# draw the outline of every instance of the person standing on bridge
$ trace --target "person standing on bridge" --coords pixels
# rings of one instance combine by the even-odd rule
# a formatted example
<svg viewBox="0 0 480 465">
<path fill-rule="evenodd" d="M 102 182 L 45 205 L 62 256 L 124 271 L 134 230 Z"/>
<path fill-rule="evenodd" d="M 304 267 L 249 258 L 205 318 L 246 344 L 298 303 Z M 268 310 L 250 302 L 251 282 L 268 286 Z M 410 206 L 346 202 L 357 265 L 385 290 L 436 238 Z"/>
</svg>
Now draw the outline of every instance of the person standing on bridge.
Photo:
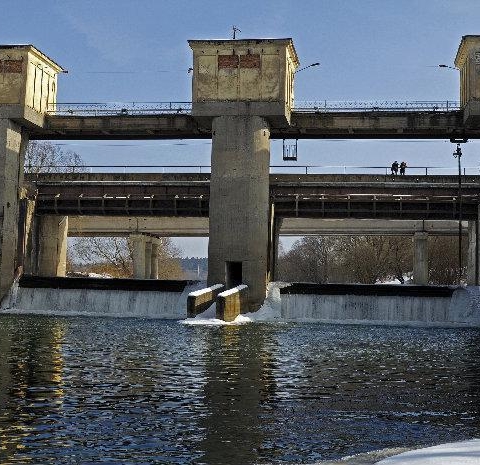
<svg viewBox="0 0 480 465">
<path fill-rule="evenodd" d="M 394 161 L 391 166 L 391 174 L 393 175 L 397 175 L 398 173 L 398 171 L 399 165 L 397 161 Z"/>
<path fill-rule="evenodd" d="M 400 165 L 400 175 L 405 175 L 405 172 L 407 165 L 405 161 L 402 161 Z"/>
</svg>

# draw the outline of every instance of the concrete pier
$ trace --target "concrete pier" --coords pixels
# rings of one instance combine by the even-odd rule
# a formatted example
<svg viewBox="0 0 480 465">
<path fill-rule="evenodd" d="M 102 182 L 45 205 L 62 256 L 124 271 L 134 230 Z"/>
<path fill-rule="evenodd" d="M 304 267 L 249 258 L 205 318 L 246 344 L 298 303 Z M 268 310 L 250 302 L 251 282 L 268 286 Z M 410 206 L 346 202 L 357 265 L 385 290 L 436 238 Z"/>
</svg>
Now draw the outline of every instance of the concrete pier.
<svg viewBox="0 0 480 465">
<path fill-rule="evenodd" d="M 68 224 L 68 217 L 51 215 L 47 215 L 38 218 L 39 223 L 38 228 L 38 245 L 37 268 L 37 275 L 45 277 L 65 277 L 66 273 L 67 242 Z"/>
<path fill-rule="evenodd" d="M 159 250 L 159 246 L 158 239 L 156 238 L 152 238 L 152 242 L 151 263 L 151 267 L 150 278 L 153 279 L 158 279 L 158 270 Z"/>
<path fill-rule="evenodd" d="M 214 133 L 212 145 L 212 168 L 210 192 L 209 254 L 208 284 L 225 283 L 227 288 L 233 287 L 243 283 L 249 286 L 251 304 L 258 307 L 265 298 L 268 271 L 269 199 L 269 179 L 270 145 L 268 124 L 262 117 L 225 116 L 215 118 L 213 122 Z"/>
<path fill-rule="evenodd" d="M 133 245 L 133 277 L 136 279 L 144 279 L 145 275 L 146 265 L 145 266 L 146 258 L 146 240 L 144 235 L 140 234 L 130 235 Z"/>
<path fill-rule="evenodd" d="M 16 268 L 21 264 L 17 262 L 17 245 L 18 229 L 20 188 L 23 182 L 23 173 L 24 153 L 28 140 L 28 136 L 19 125 L 8 119 L 2 118 L 0 112 L 0 298 L 5 294 L 12 284 Z"/>
<path fill-rule="evenodd" d="M 144 278 L 149 279 L 151 278 L 152 262 L 152 238 L 150 237 L 146 237 L 145 240 L 145 265 Z"/>
<path fill-rule="evenodd" d="M 429 277 L 428 260 L 428 234 L 423 232 L 416 232 L 413 237 L 414 245 L 414 253 L 413 276 L 413 280 L 414 284 L 421 285 L 427 285 Z"/>
</svg>

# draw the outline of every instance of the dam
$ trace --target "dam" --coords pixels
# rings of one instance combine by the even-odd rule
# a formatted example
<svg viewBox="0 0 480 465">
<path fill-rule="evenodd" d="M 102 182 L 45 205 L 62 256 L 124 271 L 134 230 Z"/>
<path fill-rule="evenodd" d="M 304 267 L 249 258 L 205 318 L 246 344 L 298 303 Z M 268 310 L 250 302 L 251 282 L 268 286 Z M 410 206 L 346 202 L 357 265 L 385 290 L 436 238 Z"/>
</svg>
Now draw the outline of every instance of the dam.
<svg viewBox="0 0 480 465">
<path fill-rule="evenodd" d="M 299 61 L 292 39 L 192 40 L 188 42 L 193 54 L 192 79 L 192 103 L 163 105 L 151 109 L 123 108 L 119 110 L 83 105 L 64 106 L 56 101 L 57 75 L 63 71 L 61 66 L 33 46 L 3 45 L 0 54 L 6 78 L 1 83 L 2 153 L 0 202 L 3 206 L 0 271 L 0 294 L 5 295 L 17 273 L 59 276 L 63 274 L 64 238 L 68 230 L 64 208 L 72 204 L 71 194 L 55 192 L 49 200 L 48 195 L 30 196 L 23 188 L 23 155 L 28 139 L 157 139 L 212 138 L 212 166 L 207 196 L 198 182 L 195 195 L 148 193 L 150 200 L 143 194 L 127 193 L 126 215 L 138 208 L 166 216 L 208 216 L 209 266 L 208 285 L 247 285 L 248 293 L 242 313 L 261 308 L 268 283 L 274 280 L 276 252 L 280 223 L 291 215 L 297 218 L 321 217 L 330 218 L 444 220 L 468 221 L 470 253 L 470 283 L 478 286 L 478 181 L 465 182 L 461 211 L 455 185 L 429 186 L 412 184 L 405 189 L 418 188 L 418 197 L 402 196 L 402 186 L 381 186 L 386 195 L 379 195 L 378 186 L 340 185 L 328 194 L 325 182 L 272 185 L 269 172 L 271 138 L 441 138 L 460 143 L 480 137 L 476 103 L 478 83 L 471 64 L 479 36 L 464 36 L 455 61 L 462 74 L 459 105 L 449 102 L 429 104 L 420 102 L 378 106 L 361 105 L 330 108 L 326 105 L 296 110 L 294 104 L 294 83 Z M 121 207 L 112 192 L 95 199 L 83 192 L 76 197 L 77 215 L 108 210 L 108 205 Z M 416 283 L 426 285 L 425 230 L 416 234 Z M 145 255 L 153 246 L 140 235 L 137 242 L 137 278 L 145 278 L 150 258 Z M 39 247 L 35 251 L 28 243 L 33 236 L 32 227 L 36 228 Z M 129 185 L 134 189 L 144 189 L 145 185 Z M 65 188 L 60 181 L 56 188 Z M 69 189 L 79 188 L 71 183 Z"/>
<path fill-rule="evenodd" d="M 269 173 L 270 139 L 374 138 L 401 139 L 429 138 L 461 141 L 480 138 L 476 60 L 480 36 L 464 36 L 455 62 L 462 72 L 460 102 L 397 102 L 393 105 L 321 106 L 296 110 L 292 94 L 299 61 L 291 39 L 264 39 L 190 42 L 193 56 L 192 102 L 149 107 L 66 105 L 56 102 L 57 76 L 63 68 L 33 46 L 0 46 L 0 296 L 9 308 L 0 314 L 0 463 L 165 463 L 223 465 L 263 463 L 326 463 L 352 457 L 370 463 L 411 448 L 479 437 L 479 241 L 478 176 L 464 176 L 460 202 L 456 176 L 407 176 L 400 182 L 384 176 L 278 176 Z M 414 286 L 281 283 L 274 281 L 279 234 L 405 234 L 414 241 Z M 24 177 L 23 158 L 27 140 L 180 139 L 184 138 L 213 139 L 211 176 L 166 175 L 162 176 L 64 175 Z M 65 278 L 67 237 L 114 235 L 135 239 L 134 280 Z M 155 274 L 155 236 L 210 236 L 208 283 L 157 280 Z M 468 246 L 468 286 L 428 286 L 428 236 L 460 236 Z M 236 296 L 231 314 L 224 307 L 223 322 L 212 316 L 211 300 Z M 207 288 L 210 296 L 193 304 L 203 312 L 186 320 L 188 298 L 204 295 Z"/>
</svg>

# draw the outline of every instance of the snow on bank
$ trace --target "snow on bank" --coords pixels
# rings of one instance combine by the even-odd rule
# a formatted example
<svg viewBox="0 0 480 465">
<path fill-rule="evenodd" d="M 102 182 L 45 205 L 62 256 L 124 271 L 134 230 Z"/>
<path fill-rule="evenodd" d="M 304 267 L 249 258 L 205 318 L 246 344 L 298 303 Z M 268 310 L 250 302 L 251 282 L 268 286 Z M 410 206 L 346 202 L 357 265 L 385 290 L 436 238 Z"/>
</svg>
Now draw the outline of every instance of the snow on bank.
<svg viewBox="0 0 480 465">
<path fill-rule="evenodd" d="M 466 441 L 443 444 L 436 446 L 411 451 L 390 457 L 377 463 L 377 465 L 480 465 L 480 439 L 473 439 Z"/>
</svg>

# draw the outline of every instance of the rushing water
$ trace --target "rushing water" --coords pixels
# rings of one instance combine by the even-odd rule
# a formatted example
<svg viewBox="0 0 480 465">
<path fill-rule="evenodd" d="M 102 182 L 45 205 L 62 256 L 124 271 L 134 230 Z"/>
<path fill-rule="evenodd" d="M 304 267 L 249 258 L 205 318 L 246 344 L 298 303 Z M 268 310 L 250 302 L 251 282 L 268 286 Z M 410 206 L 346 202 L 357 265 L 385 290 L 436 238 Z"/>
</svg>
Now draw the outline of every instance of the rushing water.
<svg viewBox="0 0 480 465">
<path fill-rule="evenodd" d="M 480 331 L 476 329 L 438 329 L 281 323 L 255 323 L 233 326 L 187 326 L 175 321 L 15 315 L 0 315 L 0 463 L 65 464 L 77 463 L 198 464 L 310 463 L 388 447 L 426 445 L 480 436 Z"/>
</svg>

